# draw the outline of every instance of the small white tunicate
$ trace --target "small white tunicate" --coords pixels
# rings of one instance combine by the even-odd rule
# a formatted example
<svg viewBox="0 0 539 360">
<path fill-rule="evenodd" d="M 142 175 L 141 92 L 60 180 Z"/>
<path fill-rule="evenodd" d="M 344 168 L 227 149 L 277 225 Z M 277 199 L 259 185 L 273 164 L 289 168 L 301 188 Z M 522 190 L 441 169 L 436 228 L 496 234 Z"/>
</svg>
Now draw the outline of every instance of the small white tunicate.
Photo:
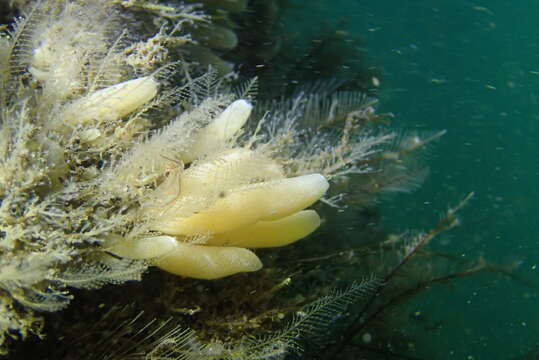
<svg viewBox="0 0 539 360">
<path fill-rule="evenodd" d="M 92 122 L 100 123 L 114 121 L 128 115 L 143 106 L 155 97 L 158 91 L 158 83 L 150 76 L 130 80 L 99 90 L 73 102 L 67 106 L 61 118 L 62 123 L 69 124 L 73 126 L 82 125 Z"/>
</svg>

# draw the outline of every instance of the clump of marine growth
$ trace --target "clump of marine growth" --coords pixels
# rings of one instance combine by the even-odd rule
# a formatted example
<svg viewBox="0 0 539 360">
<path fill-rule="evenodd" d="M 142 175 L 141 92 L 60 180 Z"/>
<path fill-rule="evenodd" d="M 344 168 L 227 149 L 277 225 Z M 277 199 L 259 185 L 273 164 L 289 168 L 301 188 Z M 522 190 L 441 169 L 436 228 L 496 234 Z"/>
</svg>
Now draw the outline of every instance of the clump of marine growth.
<svg viewBox="0 0 539 360">
<path fill-rule="evenodd" d="M 321 224 L 316 211 L 305 209 L 325 195 L 329 182 L 370 170 L 364 160 L 375 153 L 375 147 L 391 139 L 392 135 L 354 134 L 361 126 L 361 117 L 348 116 L 340 123 L 337 118 L 341 104 L 336 99 L 315 111 L 316 117 L 325 112 L 335 131 L 317 134 L 299 126 L 309 112 L 313 114 L 312 97 L 302 96 L 261 119 L 248 120 L 253 106 L 247 90 L 240 95 L 214 87 L 211 73 L 194 79 L 181 64 L 157 66 L 166 56 L 165 41 L 148 40 L 133 43 L 117 18 L 118 10 L 101 0 L 78 2 L 43 1 L 28 10 L 0 40 L 0 343 L 41 331 L 42 321 L 33 311 L 57 311 L 72 300 L 67 288 L 98 288 L 107 283 L 118 283 L 139 278 L 149 264 L 181 276 L 210 279 L 261 269 L 262 263 L 251 249 L 286 245 L 310 234 Z M 180 6 L 173 36 L 180 37 L 182 25 L 198 21 Z M 346 111 L 366 100 L 358 95 L 349 95 L 344 103 Z M 161 39 L 168 36 L 165 28 L 160 30 Z"/>
</svg>

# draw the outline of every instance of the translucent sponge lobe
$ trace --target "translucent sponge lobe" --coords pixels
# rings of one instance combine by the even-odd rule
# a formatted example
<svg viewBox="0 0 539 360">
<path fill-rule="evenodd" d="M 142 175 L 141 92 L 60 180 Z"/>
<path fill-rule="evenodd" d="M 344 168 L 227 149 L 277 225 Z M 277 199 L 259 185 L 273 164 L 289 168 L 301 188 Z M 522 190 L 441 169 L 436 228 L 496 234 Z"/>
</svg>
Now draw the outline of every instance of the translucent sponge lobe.
<svg viewBox="0 0 539 360">
<path fill-rule="evenodd" d="M 94 92 L 74 102 L 67 107 L 63 115 L 63 120 L 70 125 L 84 124 L 93 121 L 112 121 L 123 117 L 133 112 L 154 98 L 158 91 L 158 83 L 150 76 L 138 78 L 126 81 Z"/>
<path fill-rule="evenodd" d="M 210 280 L 220 278 L 242 272 L 249 272 L 256 271 L 262 268 L 262 264 L 258 257 L 251 251 L 243 248 L 231 247 L 222 247 L 186 244 L 178 242 L 176 247 L 165 255 L 154 260 L 154 264 L 165 271 L 178 275 L 193 278 Z"/>
<path fill-rule="evenodd" d="M 280 219 L 271 221 L 260 221 L 250 226 L 233 231 L 213 236 L 207 243 L 211 245 L 228 246 L 234 246 L 250 248 L 264 248 L 285 246 L 307 236 L 317 229 L 321 223 L 320 218 L 315 210 L 303 210 Z"/>
<path fill-rule="evenodd" d="M 245 100 L 237 100 L 232 103 L 207 126 L 200 131 L 187 153 L 181 155 L 183 162 L 190 162 L 207 154 L 213 152 L 223 146 L 225 142 L 238 133 L 247 121 L 253 108 L 251 104 Z"/>
<path fill-rule="evenodd" d="M 221 198 L 204 211 L 188 217 L 180 218 L 174 218 L 173 214 L 167 214 L 154 225 L 154 229 L 167 234 L 178 235 L 192 235 L 209 233 L 214 234 L 224 233 L 250 225 L 263 220 L 276 220 L 297 212 L 309 206 L 321 198 L 327 190 L 329 185 L 326 179 L 320 173 L 264 182 L 245 186 L 232 190 L 228 193 L 223 193 Z"/>
</svg>

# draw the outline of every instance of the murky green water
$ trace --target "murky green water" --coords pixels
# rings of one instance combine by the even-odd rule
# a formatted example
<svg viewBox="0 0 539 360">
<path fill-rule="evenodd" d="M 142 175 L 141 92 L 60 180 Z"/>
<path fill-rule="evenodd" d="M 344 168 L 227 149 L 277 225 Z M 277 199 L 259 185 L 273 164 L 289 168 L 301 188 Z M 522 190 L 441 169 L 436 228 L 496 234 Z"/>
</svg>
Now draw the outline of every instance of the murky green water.
<svg viewBox="0 0 539 360">
<path fill-rule="evenodd" d="M 436 222 L 441 212 L 472 190 L 477 195 L 462 214 L 463 226 L 437 239 L 433 247 L 469 260 L 483 256 L 489 262 L 502 266 L 515 266 L 514 275 L 539 283 L 539 219 L 537 211 L 539 170 L 537 157 L 539 128 L 539 44 L 539 3 L 531 1 L 508 1 L 496 0 L 477 2 L 446 0 L 399 1 L 349 0 L 318 1 L 304 5 L 303 17 L 310 20 L 288 25 L 307 33 L 312 32 L 312 24 L 322 23 L 337 24 L 339 28 L 362 38 L 364 49 L 373 64 L 383 69 L 379 94 L 382 112 L 393 112 L 403 128 L 423 131 L 447 129 L 448 133 L 433 148 L 429 161 L 432 173 L 419 192 L 398 197 L 384 204 L 385 222 L 396 229 L 427 228 Z M 539 350 L 539 301 L 537 290 L 511 279 L 493 274 L 483 274 L 431 291 L 412 305 L 423 313 L 435 327 L 431 330 L 418 331 L 425 358 L 452 359 L 535 359 Z M 302 13 L 297 8 L 291 18 Z"/>
</svg>

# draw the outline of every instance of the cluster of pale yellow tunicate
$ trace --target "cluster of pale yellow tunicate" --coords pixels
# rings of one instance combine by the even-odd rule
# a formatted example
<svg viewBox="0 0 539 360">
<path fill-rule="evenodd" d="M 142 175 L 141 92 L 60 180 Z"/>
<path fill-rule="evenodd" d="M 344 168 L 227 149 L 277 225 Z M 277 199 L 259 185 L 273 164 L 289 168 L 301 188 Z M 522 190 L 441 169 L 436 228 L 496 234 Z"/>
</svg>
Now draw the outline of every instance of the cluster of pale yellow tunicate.
<svg viewBox="0 0 539 360">
<path fill-rule="evenodd" d="M 308 235 L 320 225 L 320 219 L 314 210 L 304 210 L 321 198 L 329 186 L 323 175 L 312 174 L 288 177 L 282 164 L 265 151 L 252 145 L 242 145 L 237 140 L 251 113 L 252 106 L 247 100 L 216 100 L 217 105 L 206 111 L 200 110 L 205 104 L 198 104 L 193 111 L 198 117 L 190 123 L 180 116 L 165 127 L 145 137 L 149 122 L 144 116 L 146 110 L 160 103 L 158 73 L 120 82 L 123 61 L 121 52 L 108 48 L 105 31 L 79 14 L 80 5 L 70 3 L 60 14 L 41 25 L 32 42 L 34 47 L 30 59 L 30 72 L 47 97 L 54 96 L 60 104 L 51 107 L 58 110 L 44 121 L 44 131 L 57 134 L 56 138 L 69 143 L 77 141 L 83 154 L 77 162 L 92 163 L 87 159 L 109 158 L 112 165 L 102 172 L 85 170 L 84 180 L 92 179 L 97 184 L 99 201 L 108 204 L 111 198 L 119 198 L 137 206 L 125 206 L 129 210 L 119 223 L 126 224 L 98 237 L 103 240 L 105 250 L 125 258 L 143 259 L 171 273 L 194 278 L 213 279 L 237 273 L 258 270 L 262 265 L 258 257 L 247 248 L 283 246 Z M 62 179 L 76 172 L 60 166 L 54 174 L 60 189 Z M 206 25 L 212 36 L 202 34 L 210 39 L 219 38 L 219 31 Z M 81 51 L 80 45 L 93 43 L 96 50 Z M 246 1 L 238 1 L 234 7 L 245 8 Z M 68 28 L 88 29 L 72 34 Z M 234 47 L 236 42 L 232 36 L 229 46 Z M 51 163 L 61 162 L 51 157 Z"/>
<path fill-rule="evenodd" d="M 321 174 L 312 174 L 287 178 L 281 164 L 262 152 L 248 147 L 228 146 L 246 122 L 253 106 L 246 100 L 236 100 L 203 128 L 196 132 L 187 150 L 171 155 L 180 160 L 172 161 L 160 183 L 141 206 L 140 213 L 148 222 L 148 229 L 161 235 L 143 236 L 115 241 L 108 250 L 122 257 L 137 259 L 148 259 L 155 265 L 174 274 L 195 278 L 214 279 L 242 272 L 256 271 L 262 267 L 260 260 L 249 248 L 257 248 L 283 246 L 307 236 L 320 225 L 320 218 L 314 210 L 304 210 L 321 198 L 328 188 L 328 182 Z M 146 86 L 153 86 L 148 81 Z"/>
<path fill-rule="evenodd" d="M 135 193 L 140 196 L 138 209 L 131 208 L 128 215 L 131 223 L 141 223 L 134 232 L 113 231 L 106 237 L 104 249 L 124 258 L 143 259 L 171 273 L 194 278 L 211 279 L 260 269 L 262 265 L 258 257 L 247 248 L 283 246 L 306 236 L 319 227 L 320 219 L 315 211 L 305 209 L 321 198 L 328 188 L 327 180 L 319 174 L 288 177 L 281 163 L 251 144 L 242 146 L 236 141 L 251 114 L 252 106 L 248 101 L 242 99 L 230 102 L 221 112 L 223 102 L 206 112 L 196 109 L 201 115 L 191 125 L 180 116 L 163 129 L 139 143 L 134 130 L 129 138 L 135 142 L 133 149 L 96 180 L 107 194 Z M 125 119 L 135 119 L 133 115 L 152 102 L 158 103 L 159 82 L 153 74 L 118 83 L 99 89 L 90 88 L 85 95 L 64 104 L 54 118 L 47 122 L 46 130 L 58 133 L 67 138 L 75 136 L 88 148 L 99 146 L 106 151 L 109 147 L 101 146 L 119 140 Z M 35 79 L 43 83 L 43 87 L 53 89 L 61 72 L 55 70 L 51 57 L 56 52 L 44 41 L 33 53 L 32 66 Z M 70 95 L 80 84 L 68 82 L 64 87 Z M 69 42 L 66 46 L 70 53 L 74 50 Z"/>
</svg>

